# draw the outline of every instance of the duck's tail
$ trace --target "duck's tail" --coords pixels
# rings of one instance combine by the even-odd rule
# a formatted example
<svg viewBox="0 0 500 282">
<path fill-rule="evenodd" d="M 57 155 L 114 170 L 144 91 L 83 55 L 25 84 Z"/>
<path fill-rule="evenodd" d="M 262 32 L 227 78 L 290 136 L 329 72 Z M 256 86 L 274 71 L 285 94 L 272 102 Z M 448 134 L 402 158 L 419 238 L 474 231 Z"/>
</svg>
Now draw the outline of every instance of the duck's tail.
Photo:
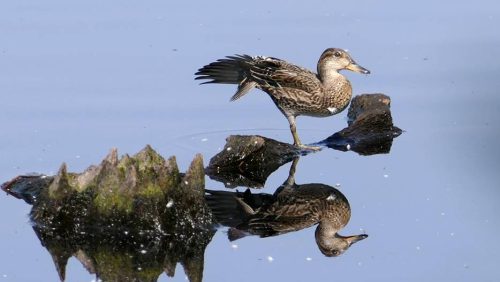
<svg viewBox="0 0 500 282">
<path fill-rule="evenodd" d="M 201 68 L 194 74 L 196 75 L 195 80 L 210 80 L 200 84 L 214 83 L 227 84 L 238 84 L 238 91 L 231 97 L 231 101 L 236 100 L 243 96 L 256 86 L 256 82 L 248 80 L 251 65 L 253 58 L 248 55 L 236 55 L 234 56 L 228 56 L 224 59 L 220 59 Z"/>
<path fill-rule="evenodd" d="M 238 195 L 238 192 L 221 191 L 211 190 L 205 189 L 205 199 L 214 216 L 217 222 L 222 225 L 231 227 L 235 227 L 241 224 L 245 221 L 247 217 L 245 213 L 241 208 L 239 203 L 237 199 Z"/>
</svg>

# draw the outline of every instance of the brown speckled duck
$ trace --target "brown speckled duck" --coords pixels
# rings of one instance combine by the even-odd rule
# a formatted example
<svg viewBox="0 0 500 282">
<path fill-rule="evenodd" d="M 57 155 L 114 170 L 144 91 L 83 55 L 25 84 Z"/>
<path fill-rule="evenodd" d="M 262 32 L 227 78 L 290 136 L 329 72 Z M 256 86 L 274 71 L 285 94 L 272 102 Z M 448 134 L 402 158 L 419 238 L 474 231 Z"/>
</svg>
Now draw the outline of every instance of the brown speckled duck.
<svg viewBox="0 0 500 282">
<path fill-rule="evenodd" d="M 252 194 L 249 189 L 244 192 L 236 192 L 205 190 L 205 198 L 217 221 L 222 225 L 229 226 L 228 237 L 231 241 L 250 235 L 257 235 L 261 237 L 275 236 L 303 229 L 318 224 L 315 233 L 315 239 L 319 249 L 326 256 L 337 256 L 342 254 L 353 244 L 368 237 L 368 235 L 364 234 L 349 236 L 343 236 L 337 233 L 349 222 L 351 214 L 350 206 L 345 196 L 338 190 L 328 185 L 316 183 L 297 185 L 294 180 L 296 161 L 291 166 L 289 177 L 276 191 L 273 195 L 261 193 L 257 194 Z"/>
<path fill-rule="evenodd" d="M 239 99 L 255 87 L 267 93 L 289 122 L 295 145 L 303 149 L 315 150 L 320 148 L 313 146 L 307 146 L 302 144 L 297 133 L 295 120 L 297 116 L 303 115 L 317 117 L 324 117 L 334 115 L 344 110 L 347 106 L 352 96 L 352 88 L 350 82 L 339 71 L 345 69 L 365 74 L 371 73 L 356 63 L 345 50 L 337 48 L 329 48 L 324 51 L 317 64 L 317 74 L 306 69 L 272 57 L 241 55 L 229 56 L 224 59 L 220 59 L 203 67 L 198 70 L 196 79 L 204 79 L 211 80 L 203 83 L 238 84 L 237 92 L 232 96 L 231 101 Z"/>
</svg>

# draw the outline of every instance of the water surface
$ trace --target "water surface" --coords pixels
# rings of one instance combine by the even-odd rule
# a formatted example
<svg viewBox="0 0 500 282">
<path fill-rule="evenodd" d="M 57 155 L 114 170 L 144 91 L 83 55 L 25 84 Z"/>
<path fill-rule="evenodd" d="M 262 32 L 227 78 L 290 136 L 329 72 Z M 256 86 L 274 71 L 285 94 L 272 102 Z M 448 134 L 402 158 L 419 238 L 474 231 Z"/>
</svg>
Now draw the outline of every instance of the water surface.
<svg viewBox="0 0 500 282">
<path fill-rule="evenodd" d="M 499 231 L 498 164 L 500 153 L 496 146 L 499 137 L 500 39 L 497 28 L 500 24 L 500 5 L 493 1 L 457 2 L 453 1 L 401 3 L 397 1 L 360 1 L 340 3 L 317 1 L 298 3 L 260 1 L 242 4 L 226 1 L 216 3 L 167 3 L 156 1 L 147 3 L 86 1 L 82 3 L 24 1 L 0 4 L 0 102 L 0 182 L 28 172 L 55 173 L 64 160 L 72 171 L 79 171 L 101 160 L 113 146 L 123 153 L 135 153 L 149 143 L 163 155 L 176 155 L 181 169 L 185 170 L 196 153 L 203 153 L 205 161 L 221 149 L 229 134 L 259 134 L 291 143 L 288 124 L 266 95 L 256 91 L 233 103 L 228 102 L 235 88 L 225 85 L 198 86 L 192 75 L 201 66 L 221 57 L 237 53 L 276 56 L 314 70 L 319 55 L 327 47 L 346 47 L 358 63 L 372 71 L 369 76 L 347 73 L 356 94 L 381 92 L 391 96 L 394 121 L 405 133 L 395 140 L 390 154 L 363 157 L 351 152 L 327 150 L 301 158 L 296 175 L 296 183 L 322 183 L 338 187 L 351 203 L 352 217 L 344 232 L 352 234 L 366 232 L 371 236 L 337 258 L 325 258 L 314 245 L 314 228 L 270 238 L 247 237 L 232 244 L 218 231 L 205 252 L 205 281 L 330 280 L 420 281 L 424 280 L 493 281 L 499 276 L 498 264 L 500 248 L 495 236 Z M 4 195 L 1 200 L 0 279 L 7 281 L 54 281 L 58 279 L 51 258 L 34 234 L 28 220 L 29 205 Z M 345 112 L 330 118 L 298 118 L 298 129 L 304 142 L 319 141 L 345 126 Z M 90 281 L 94 278 L 74 259 L 68 267 L 67 281 Z M 285 165 L 269 178 L 263 192 L 271 193 L 287 178 L 289 166 Z M 185 281 L 179 267 L 173 280 L 163 276 L 160 280 Z M 223 189 L 223 185 L 207 179 L 207 188 Z"/>
</svg>

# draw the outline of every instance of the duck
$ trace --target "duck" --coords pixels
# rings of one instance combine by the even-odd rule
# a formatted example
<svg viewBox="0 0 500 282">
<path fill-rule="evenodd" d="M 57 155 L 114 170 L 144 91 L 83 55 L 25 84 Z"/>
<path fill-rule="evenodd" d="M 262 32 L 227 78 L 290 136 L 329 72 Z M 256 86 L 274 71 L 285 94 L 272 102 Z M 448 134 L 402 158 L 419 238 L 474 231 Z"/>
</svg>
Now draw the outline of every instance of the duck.
<svg viewBox="0 0 500 282">
<path fill-rule="evenodd" d="M 237 90 L 230 100 L 235 101 L 247 94 L 251 89 L 256 88 L 268 94 L 277 107 L 287 119 L 289 124 L 295 146 L 304 150 L 319 150 L 321 147 L 302 144 L 296 129 L 296 120 L 298 116 L 325 117 L 335 115 L 343 111 L 348 105 L 352 96 L 352 86 L 348 79 L 338 71 L 347 70 L 369 75 L 370 71 L 356 63 L 346 50 L 339 48 L 328 48 L 321 55 L 317 64 L 317 73 L 274 57 L 242 55 L 227 56 L 200 68 L 195 74 L 195 80 L 208 80 L 200 84 L 216 83 L 221 84 L 237 84 Z"/>
<path fill-rule="evenodd" d="M 345 227 L 351 218 L 351 209 L 347 198 L 337 189 L 329 185 L 318 183 L 296 184 L 293 176 L 289 176 L 285 182 L 273 194 L 259 193 L 253 193 L 248 189 L 244 192 L 221 191 L 205 189 L 205 199 L 217 222 L 221 225 L 230 227 L 228 231 L 228 240 L 233 241 L 251 235 L 256 235 L 262 238 L 274 236 L 296 231 L 316 225 L 315 236 L 316 244 L 323 255 L 333 257 L 341 255 L 355 243 L 367 238 L 368 234 L 363 234 L 347 236 L 340 235 L 339 231 Z M 292 166 L 294 172 L 296 162 L 295 161 Z"/>
</svg>

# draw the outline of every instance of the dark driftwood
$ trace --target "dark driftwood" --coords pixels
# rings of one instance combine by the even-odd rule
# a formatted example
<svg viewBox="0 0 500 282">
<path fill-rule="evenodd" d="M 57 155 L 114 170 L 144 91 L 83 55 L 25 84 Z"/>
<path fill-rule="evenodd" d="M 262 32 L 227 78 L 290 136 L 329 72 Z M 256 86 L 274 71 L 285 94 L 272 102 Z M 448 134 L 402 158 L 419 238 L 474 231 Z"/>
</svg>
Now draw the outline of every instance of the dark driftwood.
<svg viewBox="0 0 500 282">
<path fill-rule="evenodd" d="M 276 141 L 272 139 L 260 136 L 249 136 L 233 135 L 226 138 L 226 144 L 223 150 L 212 158 L 205 172 L 213 179 L 224 183 L 225 187 L 232 188 L 239 186 L 254 187 L 263 187 L 265 181 L 269 175 L 282 165 L 290 161 L 300 153 L 293 145 L 288 144 Z"/>
<path fill-rule="evenodd" d="M 354 98 L 351 103 L 348 113 L 348 127 L 332 135 L 320 143 L 328 147 L 339 150 L 346 151 L 351 150 L 363 155 L 368 155 L 384 153 L 389 153 L 393 139 L 401 134 L 402 130 L 394 126 L 393 123 L 390 108 L 390 97 L 383 94 L 363 94 Z"/>
</svg>

